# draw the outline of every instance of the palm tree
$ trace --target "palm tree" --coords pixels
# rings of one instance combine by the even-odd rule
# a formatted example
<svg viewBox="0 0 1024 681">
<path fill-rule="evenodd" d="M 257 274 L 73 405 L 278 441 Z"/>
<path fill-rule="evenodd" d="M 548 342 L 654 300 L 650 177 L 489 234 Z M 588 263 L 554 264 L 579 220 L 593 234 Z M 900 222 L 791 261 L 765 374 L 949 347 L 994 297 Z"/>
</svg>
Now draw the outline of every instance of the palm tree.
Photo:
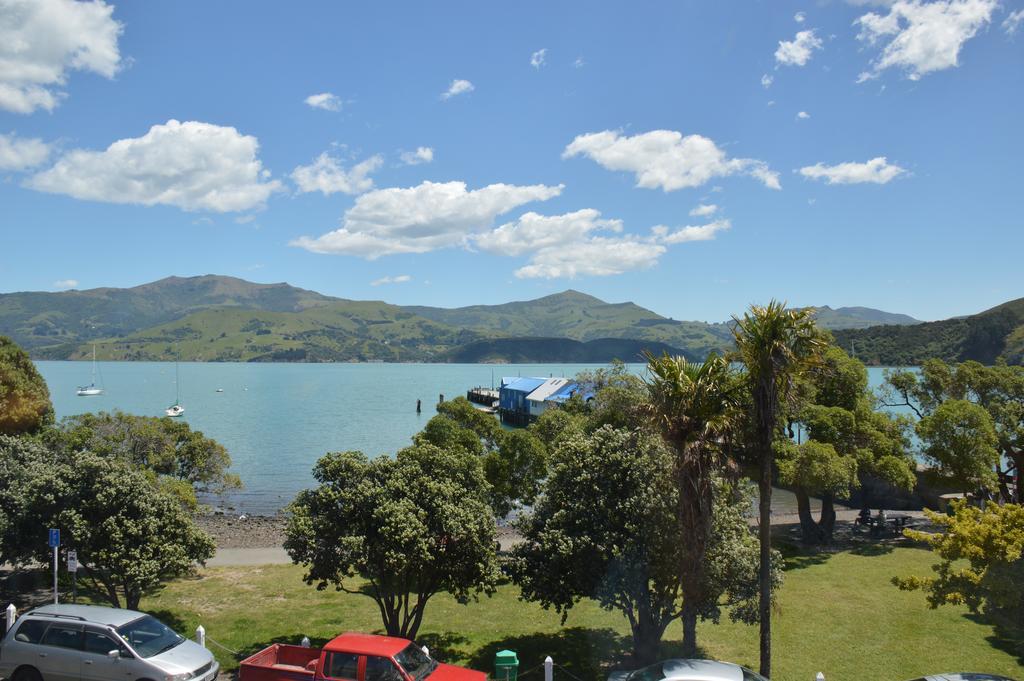
<svg viewBox="0 0 1024 681">
<path fill-rule="evenodd" d="M 704 562 L 711 524 L 713 501 L 713 478 L 722 469 L 723 458 L 722 443 L 729 436 L 738 416 L 738 380 L 728 361 L 714 354 L 699 364 L 665 354 L 659 358 L 647 353 L 649 377 L 645 380 L 649 397 L 647 412 L 675 453 L 675 473 L 678 492 L 678 514 L 683 533 L 680 539 L 682 543 L 683 644 L 685 657 L 696 655 L 696 623 L 700 605 L 703 600 Z"/>
<path fill-rule="evenodd" d="M 771 500 L 774 457 L 773 443 L 778 433 L 780 405 L 790 397 L 796 379 L 813 361 L 825 343 L 821 334 L 816 328 L 810 310 L 787 309 L 785 304 L 773 300 L 766 306 L 752 306 L 742 319 L 734 317 L 735 326 L 733 330 L 738 359 L 745 364 L 752 405 L 752 420 L 755 454 L 760 464 L 759 489 L 760 543 L 759 591 L 760 653 L 760 675 L 771 676 L 771 633 L 770 620 L 771 598 Z"/>
</svg>

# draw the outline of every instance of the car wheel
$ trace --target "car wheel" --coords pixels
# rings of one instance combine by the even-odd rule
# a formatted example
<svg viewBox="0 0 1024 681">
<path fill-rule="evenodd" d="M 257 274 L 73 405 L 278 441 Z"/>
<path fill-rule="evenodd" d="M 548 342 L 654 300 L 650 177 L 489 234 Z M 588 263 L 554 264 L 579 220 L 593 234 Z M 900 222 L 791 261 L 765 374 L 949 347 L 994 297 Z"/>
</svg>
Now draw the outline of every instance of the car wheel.
<svg viewBox="0 0 1024 681">
<path fill-rule="evenodd" d="M 43 681 L 41 674 L 35 669 L 31 667 L 21 667 L 15 671 L 11 678 L 14 681 Z"/>
</svg>

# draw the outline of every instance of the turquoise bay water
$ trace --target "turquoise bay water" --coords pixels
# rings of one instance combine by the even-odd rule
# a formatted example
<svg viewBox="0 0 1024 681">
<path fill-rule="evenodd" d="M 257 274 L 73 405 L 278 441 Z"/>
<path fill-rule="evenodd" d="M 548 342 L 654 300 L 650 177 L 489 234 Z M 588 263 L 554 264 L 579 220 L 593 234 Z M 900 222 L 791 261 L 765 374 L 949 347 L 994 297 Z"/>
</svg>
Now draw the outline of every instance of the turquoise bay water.
<svg viewBox="0 0 1024 681">
<path fill-rule="evenodd" d="M 179 365 L 181 404 L 187 409 L 182 419 L 222 443 L 232 455 L 232 470 L 242 478 L 244 489 L 219 502 L 240 512 L 267 513 L 280 509 L 300 490 L 312 485 L 311 469 L 318 458 L 328 451 L 361 450 L 371 457 L 394 452 L 408 445 L 412 436 L 434 415 L 439 394 L 449 398 L 464 395 L 469 388 L 498 382 L 502 376 L 569 376 L 600 365 L 310 364 L 184 363 Z M 48 384 L 58 418 L 86 412 L 117 409 L 134 414 L 160 416 L 175 400 L 175 367 L 173 363 L 139 362 L 102 362 L 98 364 L 106 394 L 101 396 L 77 397 L 76 387 L 90 382 L 90 363 L 42 361 L 36 363 Z M 882 369 L 868 371 L 872 387 L 882 384 Z M 422 400 L 422 413 L 416 414 L 416 399 Z M 638 364 L 630 367 L 639 372 L 644 366 Z"/>
</svg>

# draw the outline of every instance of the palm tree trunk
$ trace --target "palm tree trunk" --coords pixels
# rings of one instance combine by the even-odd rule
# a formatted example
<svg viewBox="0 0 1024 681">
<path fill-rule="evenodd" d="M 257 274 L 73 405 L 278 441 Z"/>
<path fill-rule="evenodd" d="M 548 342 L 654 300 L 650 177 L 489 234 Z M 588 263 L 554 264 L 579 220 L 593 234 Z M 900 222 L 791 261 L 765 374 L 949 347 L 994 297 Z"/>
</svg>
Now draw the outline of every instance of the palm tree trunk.
<svg viewBox="0 0 1024 681">
<path fill-rule="evenodd" d="M 762 440 L 761 473 L 759 483 L 759 530 L 760 552 L 759 577 L 759 614 L 760 636 L 760 675 L 770 679 L 771 671 L 771 517 L 772 473 L 774 456 L 769 433 L 768 441 Z"/>
</svg>

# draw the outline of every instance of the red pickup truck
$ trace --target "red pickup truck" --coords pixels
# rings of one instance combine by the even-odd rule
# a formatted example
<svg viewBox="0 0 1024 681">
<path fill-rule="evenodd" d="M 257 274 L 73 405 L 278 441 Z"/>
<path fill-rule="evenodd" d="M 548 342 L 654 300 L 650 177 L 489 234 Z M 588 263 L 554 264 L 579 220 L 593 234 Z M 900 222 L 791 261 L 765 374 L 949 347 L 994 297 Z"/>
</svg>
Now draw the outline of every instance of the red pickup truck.
<svg viewBox="0 0 1024 681">
<path fill-rule="evenodd" d="M 414 643 L 402 638 L 352 633 L 345 633 L 335 638 L 321 649 L 279 644 L 275 644 L 241 661 L 238 681 L 426 681 L 486 681 L 486 674 L 456 666 L 438 663 Z"/>
</svg>

